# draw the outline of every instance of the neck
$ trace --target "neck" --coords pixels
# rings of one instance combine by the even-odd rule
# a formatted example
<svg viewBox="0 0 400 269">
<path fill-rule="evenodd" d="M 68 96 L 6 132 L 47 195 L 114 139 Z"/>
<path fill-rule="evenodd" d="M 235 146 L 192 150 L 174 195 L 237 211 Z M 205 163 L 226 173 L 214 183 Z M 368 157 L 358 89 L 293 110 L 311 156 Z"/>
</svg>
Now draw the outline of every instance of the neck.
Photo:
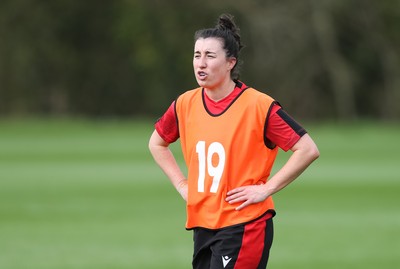
<svg viewBox="0 0 400 269">
<path fill-rule="evenodd" d="M 233 80 L 229 79 L 229 80 L 222 84 L 218 87 L 214 88 L 204 88 L 207 95 L 210 99 L 217 102 L 217 101 L 221 100 L 230 94 L 234 89 L 236 84 Z"/>
</svg>

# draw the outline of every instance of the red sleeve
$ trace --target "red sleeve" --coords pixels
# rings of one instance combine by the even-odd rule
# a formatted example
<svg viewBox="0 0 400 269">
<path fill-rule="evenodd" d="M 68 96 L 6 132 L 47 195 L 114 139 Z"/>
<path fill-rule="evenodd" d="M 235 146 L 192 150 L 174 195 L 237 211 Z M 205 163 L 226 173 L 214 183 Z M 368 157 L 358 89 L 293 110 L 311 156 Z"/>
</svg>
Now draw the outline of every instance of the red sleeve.
<svg viewBox="0 0 400 269">
<path fill-rule="evenodd" d="M 278 146 L 285 151 L 289 151 L 306 132 L 306 130 L 302 127 L 280 107 L 280 106 L 276 104 L 272 107 L 267 123 L 266 132 L 266 136 L 267 140 Z"/>
<path fill-rule="evenodd" d="M 173 102 L 165 113 L 161 118 L 159 118 L 155 124 L 155 128 L 158 133 L 162 139 L 163 138 L 167 143 L 172 143 L 176 141 L 179 137 L 179 130 L 177 122 L 177 120 L 175 112 L 175 102 Z"/>
</svg>

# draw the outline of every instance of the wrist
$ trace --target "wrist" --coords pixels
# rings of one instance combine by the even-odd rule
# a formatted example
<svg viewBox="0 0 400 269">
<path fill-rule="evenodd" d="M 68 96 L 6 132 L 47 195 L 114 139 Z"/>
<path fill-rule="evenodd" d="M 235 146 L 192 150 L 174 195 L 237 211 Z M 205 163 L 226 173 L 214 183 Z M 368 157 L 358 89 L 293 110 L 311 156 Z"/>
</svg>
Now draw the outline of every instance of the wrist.
<svg viewBox="0 0 400 269">
<path fill-rule="evenodd" d="M 187 181 L 186 179 L 182 179 L 181 182 L 180 180 L 176 186 L 176 188 L 178 192 L 186 202 L 187 200 L 187 194 L 188 192 Z"/>
<path fill-rule="evenodd" d="M 268 182 L 265 184 L 263 186 L 263 192 L 266 197 L 268 197 L 272 195 L 277 191 L 275 187 L 271 186 L 270 185 L 272 184 L 268 184 Z"/>
<path fill-rule="evenodd" d="M 184 179 L 182 179 L 176 184 L 176 188 L 178 191 L 179 192 L 186 187 L 187 183 L 187 181 L 184 177 Z"/>
</svg>

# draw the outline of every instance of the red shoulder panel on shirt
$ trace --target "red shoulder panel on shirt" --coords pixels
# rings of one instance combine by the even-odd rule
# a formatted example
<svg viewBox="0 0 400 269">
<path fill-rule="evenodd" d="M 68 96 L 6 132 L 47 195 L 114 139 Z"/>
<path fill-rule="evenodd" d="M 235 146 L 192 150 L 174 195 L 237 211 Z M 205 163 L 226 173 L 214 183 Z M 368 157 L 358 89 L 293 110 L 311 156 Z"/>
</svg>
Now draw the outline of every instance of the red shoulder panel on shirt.
<svg viewBox="0 0 400 269">
<path fill-rule="evenodd" d="M 290 150 L 297 142 L 306 132 L 304 128 L 303 128 L 291 117 L 277 104 L 275 104 L 271 111 L 269 118 L 267 122 L 266 135 L 268 139 L 274 144 L 286 151 Z"/>
<path fill-rule="evenodd" d="M 159 118 L 155 124 L 155 128 L 158 133 L 162 139 L 163 138 L 167 143 L 172 143 L 176 141 L 179 137 L 179 130 L 177 122 L 177 120 L 175 112 L 175 100 L 169 107 L 168 109 L 161 118 Z"/>
</svg>

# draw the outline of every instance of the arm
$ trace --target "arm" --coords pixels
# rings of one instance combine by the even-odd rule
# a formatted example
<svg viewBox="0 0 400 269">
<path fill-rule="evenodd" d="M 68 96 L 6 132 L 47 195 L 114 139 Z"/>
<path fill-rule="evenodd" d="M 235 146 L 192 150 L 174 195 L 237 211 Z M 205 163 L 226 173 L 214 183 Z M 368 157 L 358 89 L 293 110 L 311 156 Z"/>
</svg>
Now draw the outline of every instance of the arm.
<svg viewBox="0 0 400 269">
<path fill-rule="evenodd" d="M 153 157 L 156 162 L 167 176 L 170 180 L 173 185 L 176 189 L 181 195 L 186 202 L 187 200 L 187 183 L 186 178 L 183 174 L 175 159 L 175 158 L 169 148 L 169 143 L 168 143 L 162 139 L 155 129 L 149 141 L 149 149 Z"/>
<path fill-rule="evenodd" d="M 315 160 L 319 157 L 319 152 L 317 146 L 308 134 L 304 134 L 291 149 L 293 153 L 285 164 L 273 177 L 268 180 L 266 184 L 262 185 L 244 186 L 228 191 L 226 201 L 232 204 L 234 203 L 243 202 L 235 209 L 239 210 L 251 204 L 264 201 L 266 198 L 276 193 L 288 185 L 293 181 Z"/>
</svg>

